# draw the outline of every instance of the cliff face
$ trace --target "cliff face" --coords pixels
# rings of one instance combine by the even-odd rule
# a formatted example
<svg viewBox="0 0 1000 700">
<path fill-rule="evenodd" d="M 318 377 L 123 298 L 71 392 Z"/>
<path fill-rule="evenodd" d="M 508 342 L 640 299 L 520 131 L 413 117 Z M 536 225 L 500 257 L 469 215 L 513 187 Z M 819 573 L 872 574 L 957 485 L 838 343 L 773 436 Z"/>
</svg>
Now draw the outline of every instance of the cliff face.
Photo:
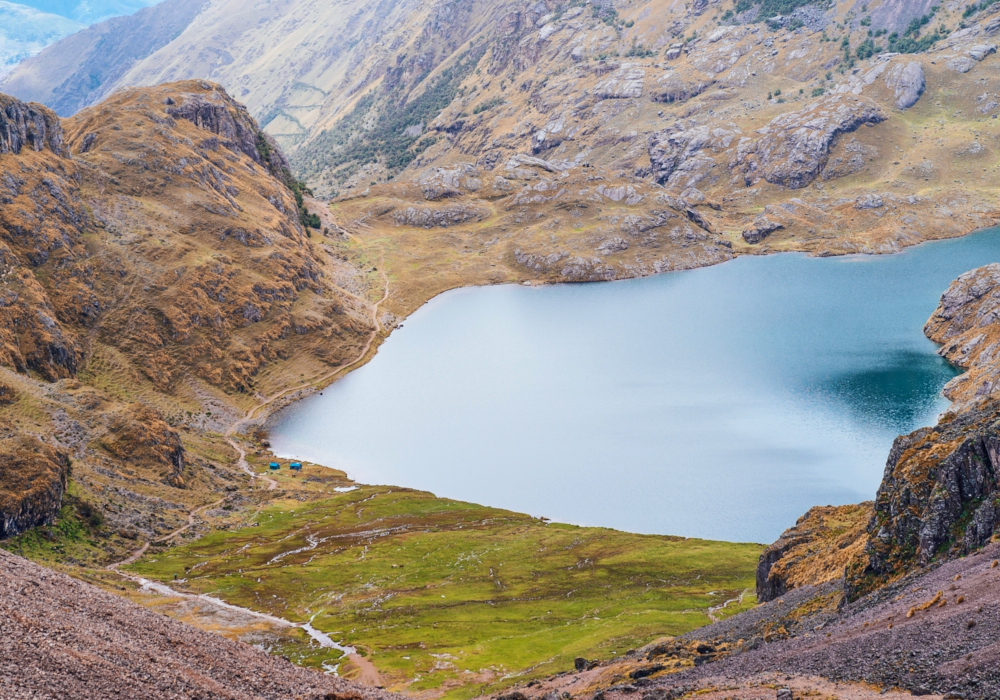
<svg viewBox="0 0 1000 700">
<path fill-rule="evenodd" d="M 0 95 L 0 154 L 9 153 L 19 154 L 23 148 L 28 147 L 36 151 L 40 151 L 47 148 L 57 155 L 68 156 L 64 146 L 62 130 L 57 117 L 52 111 L 41 105 L 24 103 L 4 95 Z"/>
<path fill-rule="evenodd" d="M 0 96 L 3 143 L 0 166 L 0 368 L 5 390 L 0 398 L 0 441 L 38 435 L 75 462 L 74 477 L 83 497 L 103 511 L 111 532 L 161 534 L 186 521 L 189 505 L 240 480 L 217 436 L 258 399 L 327 373 L 358 354 L 373 332 L 366 281 L 356 268 L 313 242 L 303 227 L 284 155 L 242 107 L 217 85 L 194 81 L 117 93 L 111 100 L 62 122 L 47 108 Z M 13 535 L 27 522 L 40 523 L 57 511 L 61 489 L 47 488 L 45 507 L 10 505 Z"/>
<path fill-rule="evenodd" d="M 767 602 L 779 598 L 790 590 L 804 586 L 817 586 L 843 578 L 845 566 L 863 549 L 867 541 L 867 527 L 872 511 L 872 503 L 863 503 L 858 505 L 814 507 L 799 519 L 797 523 L 762 553 L 757 570 L 756 590 L 758 602 Z"/>
<path fill-rule="evenodd" d="M 66 453 L 55 449 L 33 438 L 24 437 L 11 440 L 0 440 L 0 539 L 11 537 L 34 527 L 50 522 L 59 510 L 66 486 L 69 469 L 69 460 Z"/>
<path fill-rule="evenodd" d="M 1000 402 L 997 393 L 1000 370 L 995 360 L 1000 347 L 1000 265 L 994 263 L 962 275 L 951 285 L 925 329 L 928 337 L 942 344 L 941 354 L 967 371 L 948 384 L 944 393 L 955 402 L 935 427 L 922 429 L 897 439 L 888 458 L 885 474 L 876 498 L 875 511 L 868 528 L 868 542 L 863 556 L 858 557 L 848 569 L 848 590 L 852 597 L 938 558 L 968 554 L 995 540 L 1000 529 Z"/>
</svg>

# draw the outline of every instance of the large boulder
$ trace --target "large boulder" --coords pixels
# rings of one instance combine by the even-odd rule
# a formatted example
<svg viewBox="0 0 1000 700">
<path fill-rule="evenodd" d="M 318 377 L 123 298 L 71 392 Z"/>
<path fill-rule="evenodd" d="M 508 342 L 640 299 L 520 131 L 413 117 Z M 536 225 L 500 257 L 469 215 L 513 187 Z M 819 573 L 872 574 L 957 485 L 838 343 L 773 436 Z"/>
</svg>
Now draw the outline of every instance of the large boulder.
<svg viewBox="0 0 1000 700">
<path fill-rule="evenodd" d="M 895 106 L 901 110 L 910 108 L 917 102 L 925 90 L 926 84 L 924 73 L 920 63 L 913 61 L 904 64 L 895 64 L 885 72 L 885 82 L 887 87 L 895 92 Z"/>
<path fill-rule="evenodd" d="M 840 134 L 852 132 L 864 124 L 877 124 L 888 118 L 884 111 L 875 103 L 865 98 L 849 94 L 838 94 L 822 98 L 803 109 L 781 115 L 760 131 L 761 138 L 754 140 L 748 138 L 741 141 L 731 168 L 742 173 L 748 187 L 762 179 L 770 183 L 794 189 L 804 187 L 813 182 L 825 165 L 833 142 Z"/>
</svg>

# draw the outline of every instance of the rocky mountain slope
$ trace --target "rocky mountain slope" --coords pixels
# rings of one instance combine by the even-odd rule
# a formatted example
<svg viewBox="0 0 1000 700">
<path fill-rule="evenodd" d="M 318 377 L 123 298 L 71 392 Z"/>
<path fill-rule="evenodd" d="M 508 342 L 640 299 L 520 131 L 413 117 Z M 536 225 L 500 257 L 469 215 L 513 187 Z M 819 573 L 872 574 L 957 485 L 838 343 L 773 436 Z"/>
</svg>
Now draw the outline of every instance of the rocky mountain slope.
<svg viewBox="0 0 1000 700">
<path fill-rule="evenodd" d="M 444 248 L 464 254 L 413 294 L 415 299 L 456 284 L 490 282 L 512 275 L 549 281 L 615 279 L 720 262 L 735 255 L 790 250 L 818 253 L 889 252 L 926 239 L 960 234 L 995 221 L 999 86 L 995 74 L 1000 6 L 907 2 L 837 3 L 827 6 L 791 4 L 789 17 L 768 20 L 741 4 L 679 3 L 657 0 L 612 3 L 376 3 L 321 5 L 302 1 L 234 13 L 222 0 L 198 8 L 172 0 L 154 9 L 177 20 L 175 39 L 150 12 L 54 46 L 11 76 L 4 88 L 71 112 L 121 86 L 203 75 L 219 80 L 242 99 L 289 152 L 292 169 L 322 197 L 338 195 L 332 225 L 402 243 L 386 253 L 389 270 L 437 263 Z M 119 54 L 98 50 L 98 31 L 138 38 Z"/>
<path fill-rule="evenodd" d="M 74 503 L 92 504 L 114 534 L 93 553 L 98 560 L 129 546 L 130 538 L 167 533 L 186 521 L 190 509 L 246 482 L 220 434 L 257 402 L 256 392 L 275 393 L 330 372 L 359 355 L 374 333 L 367 281 L 357 268 L 314 244 L 300 222 L 301 214 L 284 157 L 239 104 L 214 84 L 191 82 L 117 94 L 112 100 L 63 123 L 47 108 L 0 96 L 0 319 L 0 438 L 3 451 L 4 534 L 8 536 L 56 516 L 68 461 L 73 462 Z"/>
<path fill-rule="evenodd" d="M 83 699 L 208 697 L 233 699 L 390 700 L 401 696 L 363 687 L 320 673 L 302 669 L 262 651 L 177 622 L 63 574 L 52 571 L 0 550 L 0 696 L 11 699 L 71 697 Z"/>
</svg>

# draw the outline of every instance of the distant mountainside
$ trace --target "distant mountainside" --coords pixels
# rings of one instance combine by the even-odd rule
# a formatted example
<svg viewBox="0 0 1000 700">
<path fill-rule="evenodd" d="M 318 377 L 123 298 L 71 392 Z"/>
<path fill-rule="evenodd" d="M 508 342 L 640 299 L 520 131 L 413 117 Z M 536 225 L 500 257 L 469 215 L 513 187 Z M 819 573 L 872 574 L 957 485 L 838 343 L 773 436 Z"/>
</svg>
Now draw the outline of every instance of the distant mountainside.
<svg viewBox="0 0 1000 700">
<path fill-rule="evenodd" d="M 0 0 L 0 77 L 5 75 L 24 59 L 37 54 L 44 48 L 69 35 L 84 28 L 83 24 L 64 17 L 40 11 L 26 5 L 7 2 Z"/>
<path fill-rule="evenodd" d="M 72 19 L 85 25 L 96 23 L 112 17 L 130 15 L 143 8 L 157 4 L 160 0 L 24 0 L 21 4 L 35 9 L 45 13 L 53 14 Z"/>
<path fill-rule="evenodd" d="M 118 17 L 91 26 L 64 39 L 56 50 L 49 50 L 21 64 L 3 83 L 3 90 L 24 100 L 44 103 L 63 116 L 70 115 L 98 101 L 108 90 L 109 86 L 117 85 L 131 66 L 149 56 L 151 52 L 167 44 L 183 31 L 204 4 L 204 0 L 171 0 L 139 11 L 135 15 Z"/>
</svg>

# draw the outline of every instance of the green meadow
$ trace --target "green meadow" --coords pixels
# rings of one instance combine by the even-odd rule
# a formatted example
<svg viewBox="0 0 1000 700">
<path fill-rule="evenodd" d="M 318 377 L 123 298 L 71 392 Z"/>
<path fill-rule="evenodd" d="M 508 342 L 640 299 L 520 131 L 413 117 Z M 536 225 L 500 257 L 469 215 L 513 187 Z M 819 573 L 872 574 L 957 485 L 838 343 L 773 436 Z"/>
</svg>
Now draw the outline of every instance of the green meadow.
<svg viewBox="0 0 1000 700">
<path fill-rule="evenodd" d="M 259 511 L 254 525 L 235 531 L 219 531 L 192 542 L 152 555 L 130 567 L 131 572 L 166 582 L 178 579 L 177 589 L 214 595 L 230 603 L 313 625 L 341 643 L 354 646 L 374 664 L 391 689 L 464 698 L 517 682 L 570 669 L 575 656 L 609 659 L 663 636 L 680 634 L 709 623 L 708 609 L 748 591 L 742 609 L 753 605 L 754 571 L 762 546 L 634 534 L 544 522 L 526 515 L 449 500 L 406 489 L 363 486 L 347 493 L 324 493 L 317 501 L 280 500 Z M 338 653 L 317 648 L 281 652 L 300 664 L 336 663 Z M 738 613 L 741 607 L 730 603 L 724 614 Z"/>
</svg>

